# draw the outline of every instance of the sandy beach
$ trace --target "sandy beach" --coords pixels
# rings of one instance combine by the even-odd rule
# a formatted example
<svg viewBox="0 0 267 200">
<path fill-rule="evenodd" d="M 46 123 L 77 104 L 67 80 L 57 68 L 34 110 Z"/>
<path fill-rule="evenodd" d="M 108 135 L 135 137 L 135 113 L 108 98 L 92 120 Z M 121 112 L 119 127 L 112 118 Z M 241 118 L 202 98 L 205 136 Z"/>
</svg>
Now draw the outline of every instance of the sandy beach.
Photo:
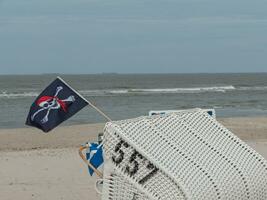
<svg viewBox="0 0 267 200">
<path fill-rule="evenodd" d="M 77 199 L 101 199 L 94 189 L 95 177 L 89 177 L 86 167 L 78 156 L 77 147 L 84 142 L 89 141 L 96 140 L 98 132 L 102 132 L 104 124 L 90 124 L 86 125 L 62 126 L 47 134 L 41 133 L 41 131 L 32 128 L 10 129 L 0 129 L 0 199 L 5 200 L 18 199 L 22 200 L 35 199 L 45 200 L 58 199 L 70 200 Z M 221 122 L 229 129 L 234 132 L 237 136 L 246 142 L 266 158 L 267 158 L 267 118 L 229 118 L 217 119 Z"/>
</svg>

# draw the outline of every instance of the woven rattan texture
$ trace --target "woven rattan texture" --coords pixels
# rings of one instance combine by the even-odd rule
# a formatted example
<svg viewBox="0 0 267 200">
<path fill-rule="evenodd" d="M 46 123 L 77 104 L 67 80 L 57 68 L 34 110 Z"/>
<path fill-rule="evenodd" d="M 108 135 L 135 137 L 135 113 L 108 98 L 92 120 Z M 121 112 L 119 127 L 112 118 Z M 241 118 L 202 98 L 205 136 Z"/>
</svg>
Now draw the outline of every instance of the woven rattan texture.
<svg viewBox="0 0 267 200">
<path fill-rule="evenodd" d="M 201 109 L 192 110 L 160 116 L 146 117 L 107 123 L 104 133 L 104 141 L 105 159 L 110 162 L 113 167 L 121 173 L 121 177 L 140 191 L 155 199 L 208 199 L 240 199 L 267 200 L 267 161 L 260 155 L 202 110 Z M 127 189 L 117 190 L 121 193 L 127 193 Z M 106 199 L 124 199 L 119 197 Z"/>
<path fill-rule="evenodd" d="M 156 168 L 157 172 L 146 180 L 145 178 L 153 172 L 153 168 L 148 160 L 144 158 L 137 157 L 135 159 L 138 163 L 138 171 L 134 174 L 129 173 L 128 171 L 132 171 L 134 169 L 134 165 L 131 161 L 131 156 L 135 154 L 135 149 L 126 143 L 123 144 L 120 150 L 124 151 L 123 159 L 118 165 L 112 159 L 114 155 L 120 155 L 116 150 L 116 146 L 122 143 L 120 138 L 117 134 L 113 132 L 115 134 L 105 134 L 105 138 L 104 141 L 108 141 L 105 144 L 105 158 L 106 156 L 104 175 L 104 179 L 107 180 L 109 179 L 110 175 L 115 176 L 118 174 L 107 170 L 106 169 L 106 163 L 113 163 L 113 166 L 109 164 L 114 169 L 118 169 L 115 171 L 119 171 L 129 183 L 130 181 L 134 187 L 135 186 L 142 189 L 140 193 L 145 193 L 153 197 L 150 199 L 185 199 L 184 195 L 180 188 L 178 184 L 177 184 L 168 176 L 162 171 Z M 125 187 L 120 193 L 126 192 Z M 111 198 L 115 200 L 120 199 L 125 199 L 123 198 Z M 127 166 L 131 169 L 127 171 Z"/>
<path fill-rule="evenodd" d="M 144 194 L 144 193 L 137 189 L 134 185 L 130 183 L 128 179 L 123 176 L 119 169 L 115 168 L 111 165 L 107 163 L 104 168 L 105 172 L 105 176 L 102 193 L 102 199 L 108 199 L 129 200 L 149 200 L 151 199 Z"/>
</svg>

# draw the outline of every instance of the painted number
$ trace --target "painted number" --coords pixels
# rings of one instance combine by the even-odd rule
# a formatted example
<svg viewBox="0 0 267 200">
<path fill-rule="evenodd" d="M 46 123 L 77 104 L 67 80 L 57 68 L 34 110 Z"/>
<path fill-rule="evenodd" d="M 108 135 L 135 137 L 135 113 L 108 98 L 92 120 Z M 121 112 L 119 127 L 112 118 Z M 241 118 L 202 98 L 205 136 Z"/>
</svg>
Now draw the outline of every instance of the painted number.
<svg viewBox="0 0 267 200">
<path fill-rule="evenodd" d="M 151 170 L 147 175 L 140 180 L 139 179 L 138 183 L 143 185 L 146 182 L 156 174 L 158 170 L 158 168 L 153 165 L 153 164 L 143 157 L 140 153 L 135 150 L 134 151 L 131 155 L 128 161 L 128 164 L 125 165 L 125 172 L 129 174 L 130 176 L 134 176 L 137 172 L 138 174 L 140 162 L 144 161 L 149 164 L 145 167 L 149 170 Z M 116 155 L 113 155 L 112 157 L 112 161 L 117 165 L 118 165 L 123 161 L 125 153 L 123 150 L 123 146 L 125 150 L 127 150 L 129 146 L 128 143 L 127 143 L 121 139 L 116 145 L 114 151 Z"/>
<path fill-rule="evenodd" d="M 127 148 L 130 146 L 127 143 L 122 140 L 120 140 L 120 141 L 115 147 L 115 153 L 117 153 L 117 155 L 113 155 L 112 158 L 113 162 L 117 165 L 121 163 L 123 161 L 124 157 L 124 153 L 121 148 L 122 148 L 123 145 L 126 149 Z"/>
<path fill-rule="evenodd" d="M 137 172 L 139 169 L 139 164 L 136 159 L 138 158 L 143 159 L 142 155 L 140 154 L 135 150 L 134 149 L 134 153 L 130 156 L 129 165 L 126 166 L 126 172 L 131 176 L 132 176 L 137 173 Z"/>
<path fill-rule="evenodd" d="M 139 185 L 140 183 L 142 185 L 156 174 L 158 170 L 158 168 L 157 168 L 151 163 L 150 162 L 147 166 L 147 169 L 151 170 L 153 170 L 149 173 L 143 178 L 139 181 Z"/>
</svg>

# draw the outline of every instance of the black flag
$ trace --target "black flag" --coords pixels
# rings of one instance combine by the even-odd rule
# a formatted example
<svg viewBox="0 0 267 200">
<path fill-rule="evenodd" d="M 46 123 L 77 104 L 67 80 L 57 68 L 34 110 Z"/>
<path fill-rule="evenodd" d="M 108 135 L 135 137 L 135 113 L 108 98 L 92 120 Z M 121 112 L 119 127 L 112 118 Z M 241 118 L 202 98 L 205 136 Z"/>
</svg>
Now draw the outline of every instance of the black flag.
<svg viewBox="0 0 267 200">
<path fill-rule="evenodd" d="M 88 104 L 88 101 L 81 96 L 59 77 L 58 76 L 56 80 L 55 80 L 40 94 L 32 105 L 29 112 L 26 122 L 27 125 L 36 127 L 46 132 L 50 131 L 61 123 L 69 118 L 79 111 Z"/>
</svg>

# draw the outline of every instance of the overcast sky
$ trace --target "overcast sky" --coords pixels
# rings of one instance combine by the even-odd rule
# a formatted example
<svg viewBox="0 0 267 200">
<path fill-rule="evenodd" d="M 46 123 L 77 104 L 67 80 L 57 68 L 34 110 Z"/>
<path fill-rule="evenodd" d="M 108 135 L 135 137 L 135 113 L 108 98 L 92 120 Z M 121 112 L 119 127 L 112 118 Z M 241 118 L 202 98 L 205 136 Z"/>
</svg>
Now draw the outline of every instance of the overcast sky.
<svg viewBox="0 0 267 200">
<path fill-rule="evenodd" d="M 0 0 L 0 74 L 29 73 L 100 73 L 104 72 L 131 73 L 153 73 L 216 72 L 267 72 L 267 0 L 261 0 L 130 0 Z"/>
</svg>

